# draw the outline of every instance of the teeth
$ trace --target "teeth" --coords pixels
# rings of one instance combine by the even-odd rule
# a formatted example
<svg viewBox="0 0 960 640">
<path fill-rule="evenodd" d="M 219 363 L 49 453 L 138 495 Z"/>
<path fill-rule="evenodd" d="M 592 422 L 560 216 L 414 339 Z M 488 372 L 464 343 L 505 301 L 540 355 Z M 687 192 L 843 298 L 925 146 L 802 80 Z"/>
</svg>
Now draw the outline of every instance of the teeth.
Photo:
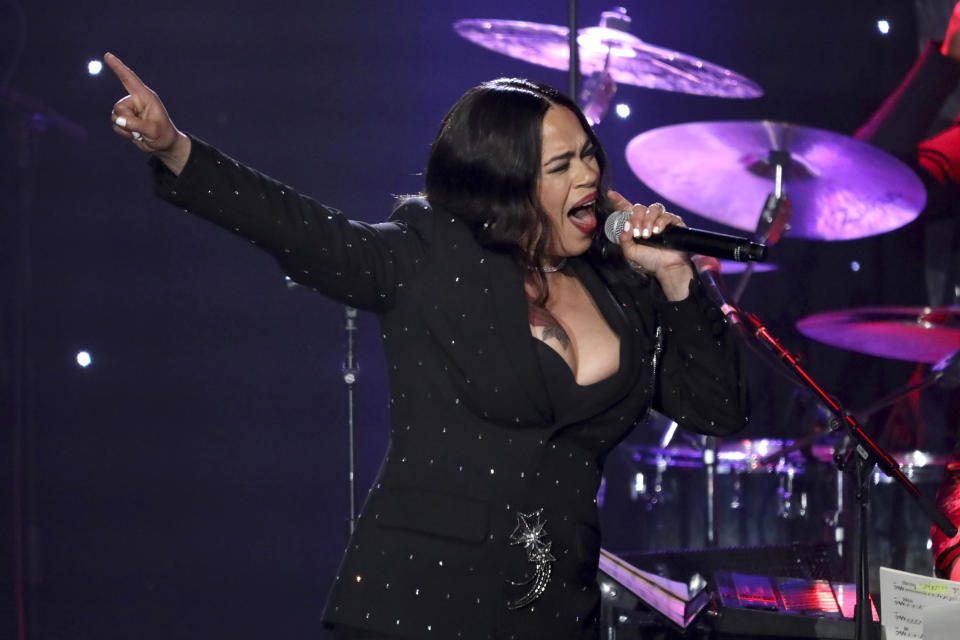
<svg viewBox="0 0 960 640">
<path fill-rule="evenodd" d="M 573 215 L 579 211 L 586 211 L 593 212 L 596 203 L 596 199 L 590 201 L 580 205 L 573 207 L 568 213 L 568 215 Z"/>
</svg>

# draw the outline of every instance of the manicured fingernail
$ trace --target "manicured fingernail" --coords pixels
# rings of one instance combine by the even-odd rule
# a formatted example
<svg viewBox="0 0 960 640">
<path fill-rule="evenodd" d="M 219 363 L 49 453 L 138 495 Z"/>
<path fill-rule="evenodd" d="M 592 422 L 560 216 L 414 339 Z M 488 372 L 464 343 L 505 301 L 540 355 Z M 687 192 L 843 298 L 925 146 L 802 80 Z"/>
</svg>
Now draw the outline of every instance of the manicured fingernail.
<svg viewBox="0 0 960 640">
<path fill-rule="evenodd" d="M 125 117 L 121 117 L 116 118 L 115 124 L 120 127 L 122 128 L 126 127 L 127 122 Z"/>
<path fill-rule="evenodd" d="M 651 234 L 649 229 L 644 228 L 646 229 L 643 230 L 643 234 L 642 234 L 644 238 L 649 238 Z"/>
<path fill-rule="evenodd" d="M 629 221 L 626 221 L 623 226 L 623 231 L 625 232 L 629 232 L 631 228 L 631 225 Z"/>
<path fill-rule="evenodd" d="M 134 140 L 138 141 L 142 140 L 142 136 L 139 132 L 135 131 L 134 131 L 130 133 L 132 134 L 131 135 Z"/>
<path fill-rule="evenodd" d="M 654 234 L 655 233 L 659 233 L 660 229 L 658 226 L 654 226 L 652 230 Z"/>
<path fill-rule="evenodd" d="M 641 230 L 638 228 L 633 228 L 632 235 L 634 238 L 638 238 L 641 234 Z"/>
</svg>

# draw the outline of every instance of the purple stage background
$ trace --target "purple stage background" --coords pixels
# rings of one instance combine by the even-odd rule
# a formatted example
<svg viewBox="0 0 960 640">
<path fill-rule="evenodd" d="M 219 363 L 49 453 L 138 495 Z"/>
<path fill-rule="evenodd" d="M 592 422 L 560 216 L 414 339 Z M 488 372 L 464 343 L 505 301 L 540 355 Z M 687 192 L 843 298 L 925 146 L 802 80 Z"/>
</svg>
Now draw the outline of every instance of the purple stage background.
<svg viewBox="0 0 960 640">
<path fill-rule="evenodd" d="M 25 462 L 24 524 L 9 516 L 17 505 L 7 490 L 1 502 L 0 637 L 16 637 L 15 529 L 29 530 L 26 605 L 31 639 L 322 638 L 321 609 L 346 540 L 346 394 L 341 375 L 345 346 L 344 307 L 300 290 L 290 290 L 272 259 L 251 246 L 154 198 L 144 157 L 110 132 L 110 106 L 125 93 L 109 71 L 90 77 L 85 63 L 112 50 L 163 97 L 177 125 L 272 176 L 368 222 L 385 219 L 396 195 L 418 192 L 428 147 L 444 112 L 464 90 L 494 76 L 528 76 L 565 88 L 566 75 L 486 51 L 457 37 L 450 25 L 459 18 L 500 18 L 564 24 L 566 2 L 302 1 L 267 3 L 243 1 L 123 3 L 23 2 L 25 49 L 13 68 L 19 28 L 11 4 L 0 4 L 0 73 L 11 73 L 9 86 L 51 108 L 86 131 L 82 139 L 52 128 L 35 136 L 27 152 L 17 145 L 22 112 L 0 100 L 0 257 L 3 261 L 0 360 L 4 440 L 0 452 L 5 478 L 15 477 L 17 459 Z M 767 92 L 759 101 L 719 100 L 622 86 L 616 100 L 631 105 L 630 118 L 609 117 L 596 128 L 613 164 L 612 184 L 634 201 L 659 200 L 630 173 L 622 152 L 630 138 L 650 128 L 689 121 L 768 118 L 851 134 L 907 70 L 918 49 L 912 5 L 900 2 L 715 3 L 677 0 L 628 4 L 637 34 L 651 43 L 694 54 L 755 79 Z M 744 301 L 793 349 L 805 352 L 809 369 L 846 402 L 856 407 L 906 379 L 912 368 L 813 344 L 796 333 L 794 321 L 814 312 L 870 304 L 922 304 L 925 292 L 890 262 L 890 237 L 838 243 L 785 241 L 771 253 L 780 270 L 756 276 Z M 375 316 L 359 315 L 360 485 L 365 493 L 386 446 L 388 396 Z M 790 387 L 751 361 L 755 416 L 748 437 L 798 438 L 804 428 L 784 415 Z M 12 442 L 14 344 L 27 345 L 27 437 L 17 457 Z M 661 548 L 665 542 L 636 539 L 637 513 L 605 513 L 612 542 L 637 548 Z M 32 253 L 32 282 L 20 304 L 10 275 L 25 224 Z M 592 24 L 608 4 L 583 0 L 579 12 L 582 25 Z M 13 331 L 17 311 L 29 324 L 28 341 L 18 343 Z M 84 348 L 94 360 L 85 370 L 74 359 Z M 876 31 L 879 17 L 894 25 L 885 38 Z M 694 226 L 721 228 L 682 211 Z"/>
</svg>

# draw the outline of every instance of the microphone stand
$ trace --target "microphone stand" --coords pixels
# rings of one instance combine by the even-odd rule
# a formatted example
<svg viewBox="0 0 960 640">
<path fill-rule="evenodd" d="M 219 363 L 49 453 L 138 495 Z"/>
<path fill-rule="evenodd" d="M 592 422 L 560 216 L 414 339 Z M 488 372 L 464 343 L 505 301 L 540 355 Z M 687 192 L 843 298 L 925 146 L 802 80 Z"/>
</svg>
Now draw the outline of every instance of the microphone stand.
<svg viewBox="0 0 960 640">
<path fill-rule="evenodd" d="M 868 525 L 868 510 L 869 478 L 875 465 L 902 486 L 929 518 L 947 537 L 956 536 L 957 528 L 939 508 L 918 490 L 902 472 L 899 465 L 866 434 L 854 418 L 849 414 L 806 373 L 791 354 L 784 349 L 754 314 L 743 314 L 745 328 L 750 336 L 775 355 L 778 359 L 804 386 L 813 391 L 820 401 L 833 412 L 840 425 L 846 428 L 852 444 L 846 453 L 834 456 L 838 466 L 842 471 L 853 461 L 857 489 L 859 542 L 856 577 L 857 597 L 855 620 L 855 640 L 863 640 L 872 637 L 871 612 L 869 593 L 868 539 L 866 534 Z"/>
<path fill-rule="evenodd" d="M 8 313 L 6 303 L 0 310 L 0 423 L 8 419 L 11 426 L 10 449 L 10 481 L 12 500 L 13 609 L 16 621 L 10 625 L 18 640 L 39 637 L 41 617 L 38 593 L 42 585 L 41 552 L 43 548 L 38 520 L 38 489 L 36 461 L 37 441 L 36 408 L 37 404 L 33 304 L 34 242 L 35 200 L 40 182 L 41 141 L 46 134 L 54 133 L 81 140 L 87 137 L 86 130 L 42 102 L 7 85 L 4 80 L 0 85 L 0 125 L 17 140 L 10 148 L 13 162 L 14 203 L 0 226 L 0 298 L 13 300 Z"/>
<path fill-rule="evenodd" d="M 357 311 L 354 307 L 345 306 L 346 322 L 345 326 L 346 334 L 346 359 L 342 371 L 347 390 L 347 419 L 348 441 L 348 491 L 349 499 L 348 522 L 348 531 L 351 536 L 356 528 L 356 454 L 357 446 L 355 428 L 355 404 L 354 387 L 359 375 L 359 366 L 354 354 L 354 335 L 357 330 L 356 322 Z"/>
</svg>

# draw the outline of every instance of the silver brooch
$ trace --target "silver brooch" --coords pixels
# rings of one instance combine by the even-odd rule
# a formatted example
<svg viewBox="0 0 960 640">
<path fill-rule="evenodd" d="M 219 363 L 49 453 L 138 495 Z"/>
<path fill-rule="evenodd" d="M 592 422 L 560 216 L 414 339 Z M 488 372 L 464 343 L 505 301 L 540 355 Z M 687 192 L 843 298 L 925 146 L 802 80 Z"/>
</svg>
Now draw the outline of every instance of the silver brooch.
<svg viewBox="0 0 960 640">
<path fill-rule="evenodd" d="M 534 571 L 533 576 L 523 582 L 508 581 L 514 586 L 521 586 L 530 585 L 528 592 L 518 599 L 507 603 L 508 608 L 512 610 L 521 608 L 531 603 L 540 597 L 547 587 L 551 574 L 551 563 L 557 560 L 550 552 L 551 542 L 545 540 L 548 535 L 545 528 L 545 521 L 541 520 L 542 508 L 528 514 L 517 512 L 517 525 L 509 539 L 511 546 L 522 545 L 527 553 L 527 561 L 534 564 Z"/>
</svg>

